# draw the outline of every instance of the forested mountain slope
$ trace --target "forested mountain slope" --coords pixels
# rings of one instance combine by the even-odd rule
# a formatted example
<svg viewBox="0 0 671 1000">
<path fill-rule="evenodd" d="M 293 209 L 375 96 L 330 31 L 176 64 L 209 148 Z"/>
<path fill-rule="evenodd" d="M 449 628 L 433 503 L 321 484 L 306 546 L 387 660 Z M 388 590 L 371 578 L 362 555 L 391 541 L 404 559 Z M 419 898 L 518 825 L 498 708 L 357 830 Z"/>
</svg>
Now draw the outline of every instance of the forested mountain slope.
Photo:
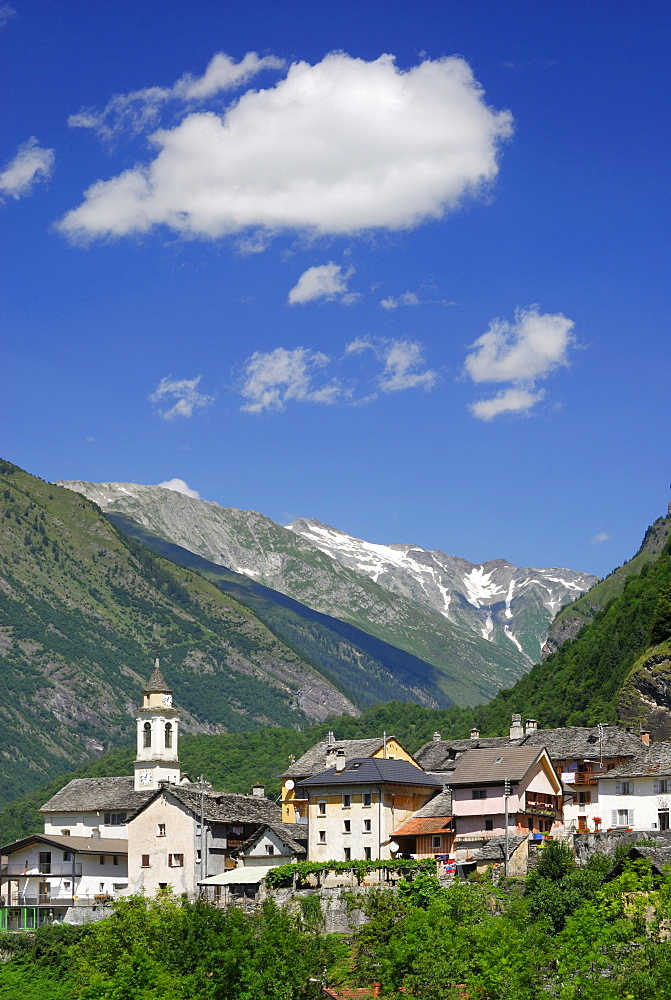
<svg viewBox="0 0 671 1000">
<path fill-rule="evenodd" d="M 7 801 L 22 791 L 72 767 L 108 746 L 133 737 L 132 712 L 155 655 L 160 654 L 166 676 L 173 685 L 187 731 L 243 731 L 270 725 L 294 726 L 332 714 L 357 710 L 344 693 L 269 631 L 252 612 L 196 574 L 174 564 L 123 535 L 85 498 L 37 479 L 9 463 L 0 462 L 0 753 L 0 801 Z"/>
</svg>

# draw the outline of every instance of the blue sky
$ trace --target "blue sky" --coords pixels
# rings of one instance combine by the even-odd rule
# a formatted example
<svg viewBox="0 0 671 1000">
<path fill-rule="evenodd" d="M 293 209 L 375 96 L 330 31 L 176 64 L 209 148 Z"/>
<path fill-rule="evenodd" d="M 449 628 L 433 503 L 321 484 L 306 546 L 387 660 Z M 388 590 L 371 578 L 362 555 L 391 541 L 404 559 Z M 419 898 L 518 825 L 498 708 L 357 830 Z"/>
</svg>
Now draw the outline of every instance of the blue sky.
<svg viewBox="0 0 671 1000">
<path fill-rule="evenodd" d="M 0 218 L 3 228 L 0 454 L 43 478 L 158 483 L 176 478 L 221 505 L 260 510 L 280 522 L 309 515 L 371 541 L 415 543 L 476 561 L 504 557 L 519 565 L 562 566 L 604 574 L 633 554 L 647 525 L 665 511 L 669 495 L 668 180 L 669 142 L 668 5 L 654 2 L 328 2 L 79 2 L 13 1 L 0 4 L 1 85 Z"/>
</svg>

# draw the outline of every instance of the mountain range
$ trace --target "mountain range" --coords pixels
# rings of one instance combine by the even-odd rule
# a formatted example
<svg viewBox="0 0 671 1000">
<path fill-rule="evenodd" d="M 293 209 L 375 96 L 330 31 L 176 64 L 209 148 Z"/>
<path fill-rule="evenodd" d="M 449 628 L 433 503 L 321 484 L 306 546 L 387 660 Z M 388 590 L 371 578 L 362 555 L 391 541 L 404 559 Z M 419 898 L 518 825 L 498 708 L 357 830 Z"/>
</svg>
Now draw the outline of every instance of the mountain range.
<svg viewBox="0 0 671 1000">
<path fill-rule="evenodd" d="M 110 517 L 124 515 L 159 538 L 298 601 L 310 608 L 346 622 L 437 667 L 437 684 L 447 698 L 460 705 L 489 700 L 498 690 L 511 685 L 538 660 L 555 612 L 596 583 L 597 577 L 567 569 L 518 568 L 503 559 L 476 565 L 464 559 L 410 545 L 379 545 L 360 540 L 314 520 L 299 519 L 284 528 L 258 512 L 226 508 L 161 487 L 124 483 L 92 483 L 71 481 L 58 483 L 96 503 Z M 156 544 L 147 536 L 142 541 L 151 546 Z"/>
</svg>

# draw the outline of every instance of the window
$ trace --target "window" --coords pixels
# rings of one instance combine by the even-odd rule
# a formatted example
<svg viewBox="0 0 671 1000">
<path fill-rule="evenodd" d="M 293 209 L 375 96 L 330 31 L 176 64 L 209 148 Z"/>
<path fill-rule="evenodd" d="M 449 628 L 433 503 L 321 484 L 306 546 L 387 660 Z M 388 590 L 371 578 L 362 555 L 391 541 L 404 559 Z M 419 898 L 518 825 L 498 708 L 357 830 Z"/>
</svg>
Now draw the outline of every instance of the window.
<svg viewBox="0 0 671 1000">
<path fill-rule="evenodd" d="M 119 812 L 115 813 L 107 812 L 104 815 L 104 825 L 119 826 L 125 824 L 127 815 L 125 812 Z"/>
<path fill-rule="evenodd" d="M 165 726 L 165 748 L 167 749 L 172 747 L 173 734 L 172 730 L 172 726 L 169 722 Z"/>
<path fill-rule="evenodd" d="M 67 890 L 69 890 L 71 887 L 71 882 L 69 881 L 64 881 L 63 884 L 63 888 Z"/>
<path fill-rule="evenodd" d="M 319 801 L 318 804 L 318 815 L 321 816 L 325 816 L 326 814 L 326 802 L 324 801 Z"/>
<path fill-rule="evenodd" d="M 114 855 L 112 858 L 112 864 L 116 866 L 118 866 L 119 863 L 118 856 Z"/>
<path fill-rule="evenodd" d="M 612 810 L 612 815 L 611 824 L 613 827 L 622 826 L 633 826 L 634 822 L 634 811 L 626 809 L 620 809 L 616 810 Z"/>
<path fill-rule="evenodd" d="M 39 852 L 39 869 L 40 873 L 47 874 L 51 874 L 51 852 Z"/>
<path fill-rule="evenodd" d="M 318 832 L 318 841 L 320 844 L 324 844 L 327 842 L 326 839 L 326 832 L 325 830 L 321 830 L 319 831 Z"/>
<path fill-rule="evenodd" d="M 99 885 L 99 893 L 104 893 L 105 888 L 105 884 L 104 882 L 100 882 Z"/>
<path fill-rule="evenodd" d="M 371 847 L 364 847 L 364 860 L 371 860 L 372 855 L 371 852 Z"/>
<path fill-rule="evenodd" d="M 362 800 L 363 807 L 367 808 L 371 807 L 372 803 L 372 793 L 363 793 Z"/>
<path fill-rule="evenodd" d="M 349 820 L 344 820 L 343 823 L 343 832 L 347 834 L 351 833 L 351 821 Z"/>
<path fill-rule="evenodd" d="M 633 782 L 629 781 L 625 781 L 621 782 L 617 782 L 616 787 L 616 794 L 627 795 L 633 794 Z"/>
<path fill-rule="evenodd" d="M 472 799 L 485 799 L 487 796 L 487 789 L 472 789 Z"/>
<path fill-rule="evenodd" d="M 669 791 L 669 783 L 668 779 L 656 779 L 654 782 L 654 794 L 667 794 Z"/>
<path fill-rule="evenodd" d="M 200 865 L 202 860 L 202 856 L 201 849 L 197 849 L 196 852 L 196 863 Z"/>
<path fill-rule="evenodd" d="M 437 848 L 440 849 L 442 845 L 442 839 L 440 835 L 433 835 L 432 838 L 432 848 L 435 849 Z"/>
<path fill-rule="evenodd" d="M 584 805 L 591 804 L 591 791 L 578 791 L 578 805 Z"/>
<path fill-rule="evenodd" d="M 164 823 L 160 823 L 158 824 L 157 825 L 157 836 L 162 837 L 166 836 L 166 826 Z"/>
<path fill-rule="evenodd" d="M 99 857 L 99 863 L 100 865 L 104 865 L 105 863 L 105 855 L 102 855 L 102 853 Z"/>
<path fill-rule="evenodd" d="M 266 847 L 266 854 L 270 855 L 274 855 L 275 851 L 274 845 L 272 844 L 267 844 Z"/>
<path fill-rule="evenodd" d="M 660 810 L 658 813 L 658 830 L 670 830 L 669 821 L 669 810 Z"/>
<path fill-rule="evenodd" d="M 346 861 L 350 861 L 351 859 L 351 850 L 348 846 L 347 848 L 344 848 L 344 860 Z"/>
<path fill-rule="evenodd" d="M 168 867 L 183 867 L 183 854 L 168 854 Z"/>
<path fill-rule="evenodd" d="M 351 808 L 351 795 L 347 793 L 342 795 L 342 804 L 343 808 Z"/>
<path fill-rule="evenodd" d="M 143 729 L 143 746 L 146 748 L 150 748 L 152 743 L 151 738 L 151 723 L 145 722 Z"/>
<path fill-rule="evenodd" d="M 149 854 L 143 854 L 141 857 L 141 867 L 145 868 L 150 867 L 150 858 Z"/>
<path fill-rule="evenodd" d="M 365 818 L 363 821 L 363 833 L 370 833 L 372 828 L 372 822 L 370 818 Z"/>
<path fill-rule="evenodd" d="M 70 851 L 64 851 L 63 854 L 63 860 L 64 862 L 68 862 L 72 861 L 72 852 Z"/>
<path fill-rule="evenodd" d="M 492 831 L 493 829 L 493 819 L 489 818 L 491 819 L 485 819 L 485 824 L 484 822 L 485 830 L 486 831 Z"/>
</svg>

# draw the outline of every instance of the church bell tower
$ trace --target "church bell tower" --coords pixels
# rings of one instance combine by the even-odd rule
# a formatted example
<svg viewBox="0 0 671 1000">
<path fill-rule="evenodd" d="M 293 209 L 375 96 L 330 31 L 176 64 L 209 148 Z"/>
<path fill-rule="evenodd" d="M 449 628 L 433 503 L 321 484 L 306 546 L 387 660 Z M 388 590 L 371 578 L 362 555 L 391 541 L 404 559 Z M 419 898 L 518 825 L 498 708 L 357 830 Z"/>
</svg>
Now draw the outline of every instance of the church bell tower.
<svg viewBox="0 0 671 1000">
<path fill-rule="evenodd" d="M 143 691 L 143 703 L 136 713 L 137 729 L 137 755 L 134 765 L 135 775 L 134 790 L 155 790 L 161 781 L 180 784 L 180 769 L 178 757 L 178 714 L 172 703 L 172 693 L 161 672 L 157 657 L 151 676 Z"/>
</svg>

